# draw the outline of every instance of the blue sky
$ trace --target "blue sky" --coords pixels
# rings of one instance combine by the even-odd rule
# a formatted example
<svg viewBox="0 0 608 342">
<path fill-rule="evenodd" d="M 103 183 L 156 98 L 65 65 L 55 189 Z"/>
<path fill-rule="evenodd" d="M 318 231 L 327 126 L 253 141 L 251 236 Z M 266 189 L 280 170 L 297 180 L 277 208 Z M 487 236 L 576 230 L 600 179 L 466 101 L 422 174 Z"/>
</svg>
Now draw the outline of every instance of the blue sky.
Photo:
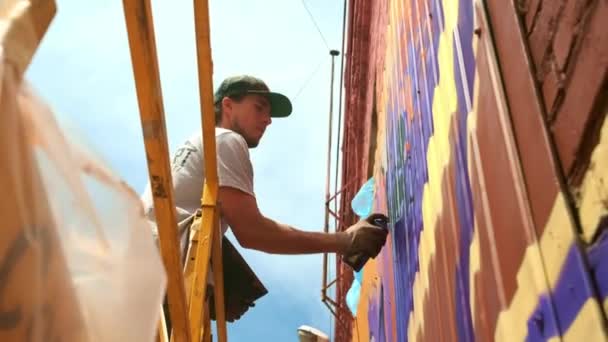
<svg viewBox="0 0 608 342">
<path fill-rule="evenodd" d="M 305 230 L 322 230 L 329 101 L 330 57 L 326 47 L 300 0 L 211 0 L 210 4 L 212 48 L 215 86 L 226 76 L 245 73 L 263 78 L 272 89 L 283 92 L 293 100 L 294 112 L 290 118 L 274 120 L 258 148 L 251 151 L 258 202 L 263 214 Z M 86 139 L 94 151 L 139 194 L 147 182 L 147 169 L 122 5 L 121 1 L 89 1 L 57 0 L 58 12 L 27 73 L 29 82 L 55 110 L 59 120 Z M 297 341 L 297 326 L 308 324 L 330 333 L 330 314 L 320 301 L 322 256 L 279 256 L 241 249 L 244 256 L 270 291 L 242 320 L 229 325 L 229 338 L 236 341 L 248 340 Z M 152 1 L 169 142 L 171 152 L 200 126 L 199 103 L 195 54 L 192 1 L 159 1 Z M 306 4 L 314 16 L 330 48 L 339 49 L 341 44 L 343 2 L 336 0 L 307 0 Z M 316 69 L 314 75 L 295 99 L 295 96 Z M 339 82 L 336 71 L 336 91 Z"/>
</svg>

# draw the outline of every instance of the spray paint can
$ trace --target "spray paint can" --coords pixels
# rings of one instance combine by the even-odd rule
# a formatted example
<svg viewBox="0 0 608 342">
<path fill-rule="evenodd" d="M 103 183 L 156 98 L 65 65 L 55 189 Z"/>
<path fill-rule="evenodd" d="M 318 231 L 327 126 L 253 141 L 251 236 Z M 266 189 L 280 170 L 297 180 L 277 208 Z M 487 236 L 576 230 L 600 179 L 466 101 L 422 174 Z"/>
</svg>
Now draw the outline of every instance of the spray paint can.
<svg viewBox="0 0 608 342">
<path fill-rule="evenodd" d="M 368 260 L 371 257 L 363 253 L 360 253 L 342 257 L 343 262 L 350 266 L 354 271 L 359 272 L 363 267 Z M 376 226 L 380 229 L 388 230 L 388 219 L 384 216 L 379 217 L 375 217 L 371 218 L 368 222 Z"/>
</svg>

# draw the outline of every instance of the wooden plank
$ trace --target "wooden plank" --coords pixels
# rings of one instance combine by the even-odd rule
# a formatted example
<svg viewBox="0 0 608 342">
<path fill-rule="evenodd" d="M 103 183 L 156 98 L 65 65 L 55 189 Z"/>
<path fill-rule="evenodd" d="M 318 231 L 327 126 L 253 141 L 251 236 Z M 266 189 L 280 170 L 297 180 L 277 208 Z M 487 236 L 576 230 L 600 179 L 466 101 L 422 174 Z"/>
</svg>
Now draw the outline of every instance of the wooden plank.
<svg viewBox="0 0 608 342">
<path fill-rule="evenodd" d="M 34 1 L 2 0 L 0 3 L 0 44 L 3 48 L 3 58 L 16 67 L 18 75 L 22 75 L 31 61 L 39 44 L 47 30 L 56 12 L 56 5 L 54 0 Z"/>
<path fill-rule="evenodd" d="M 187 316 L 186 295 L 184 287 L 184 280 L 180 256 L 169 155 L 160 81 L 150 0 L 124 0 L 123 3 L 137 93 L 149 174 L 152 189 L 156 219 L 158 227 L 161 253 L 168 277 L 167 295 L 173 335 L 176 341 L 189 341 L 191 336 Z"/>
</svg>

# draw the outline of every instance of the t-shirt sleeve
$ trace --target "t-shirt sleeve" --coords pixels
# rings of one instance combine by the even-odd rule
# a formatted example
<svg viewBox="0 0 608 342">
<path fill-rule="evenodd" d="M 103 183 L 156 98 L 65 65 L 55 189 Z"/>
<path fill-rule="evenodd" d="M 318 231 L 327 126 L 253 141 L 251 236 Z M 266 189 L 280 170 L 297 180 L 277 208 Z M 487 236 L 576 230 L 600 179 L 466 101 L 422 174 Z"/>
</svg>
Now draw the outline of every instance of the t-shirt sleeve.
<svg viewBox="0 0 608 342">
<path fill-rule="evenodd" d="M 172 160 L 172 172 L 173 192 L 176 209 L 178 222 L 184 219 L 200 206 L 201 196 L 203 188 L 204 167 L 202 151 L 202 145 L 197 141 L 201 138 L 197 136 L 192 138 L 182 145 L 175 153 Z"/>
<path fill-rule="evenodd" d="M 219 186 L 235 188 L 253 196 L 254 196 L 253 181 L 253 170 L 247 145 L 244 139 L 236 133 L 231 132 L 220 135 L 216 141 L 217 158 L 218 168 Z"/>
</svg>

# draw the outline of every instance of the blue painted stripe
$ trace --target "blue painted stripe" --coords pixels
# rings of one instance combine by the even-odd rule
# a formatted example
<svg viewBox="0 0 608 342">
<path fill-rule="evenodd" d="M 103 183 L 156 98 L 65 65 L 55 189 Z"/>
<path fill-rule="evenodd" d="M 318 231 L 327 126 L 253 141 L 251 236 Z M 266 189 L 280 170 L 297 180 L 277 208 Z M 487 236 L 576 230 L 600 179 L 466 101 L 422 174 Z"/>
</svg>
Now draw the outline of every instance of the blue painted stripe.
<svg viewBox="0 0 608 342">
<path fill-rule="evenodd" d="M 456 165 L 455 169 L 456 203 L 460 228 L 459 245 L 459 256 L 456 267 L 457 271 L 456 276 L 457 283 L 455 297 L 460 299 L 459 308 L 457 312 L 459 316 L 454 318 L 460 321 L 458 325 L 458 332 L 462 341 L 474 341 L 473 321 L 470 310 L 470 293 L 469 274 L 470 247 L 472 240 L 474 227 L 473 222 L 473 205 L 468 172 L 467 160 L 466 125 L 468 115 L 464 89 L 465 85 L 461 77 L 461 71 L 457 56 L 458 50 L 455 39 L 452 39 L 455 47 L 453 56 L 454 64 L 454 76 L 457 99 L 457 107 L 456 118 L 458 130 L 453 138 L 455 143 L 454 151 Z"/>
<path fill-rule="evenodd" d="M 465 73 L 467 80 L 468 93 L 472 96 L 473 92 L 474 77 L 475 71 L 475 61 L 472 43 L 473 37 L 473 1 L 468 1 L 460 0 L 459 4 L 458 23 L 457 23 L 459 34 L 460 44 L 460 51 L 461 51 L 465 68 Z"/>
<path fill-rule="evenodd" d="M 585 303 L 589 298 L 594 297 L 594 291 L 589 279 L 589 275 L 586 271 L 583 256 L 578 245 L 574 244 L 569 247 L 566 258 L 557 281 L 551 292 L 550 299 L 547 294 L 541 296 L 535 309 L 528 320 L 528 332 L 527 341 L 543 341 L 563 333 L 568 330 Z M 557 320 L 557 327 L 552 313 L 555 312 Z M 552 304 L 555 305 L 556 311 L 553 310 Z"/>
<path fill-rule="evenodd" d="M 593 280 L 599 293 L 599 297 L 603 303 L 608 297 L 608 217 L 604 217 L 599 227 L 600 234 L 597 240 L 588 251 L 589 262 L 591 267 Z"/>
</svg>

